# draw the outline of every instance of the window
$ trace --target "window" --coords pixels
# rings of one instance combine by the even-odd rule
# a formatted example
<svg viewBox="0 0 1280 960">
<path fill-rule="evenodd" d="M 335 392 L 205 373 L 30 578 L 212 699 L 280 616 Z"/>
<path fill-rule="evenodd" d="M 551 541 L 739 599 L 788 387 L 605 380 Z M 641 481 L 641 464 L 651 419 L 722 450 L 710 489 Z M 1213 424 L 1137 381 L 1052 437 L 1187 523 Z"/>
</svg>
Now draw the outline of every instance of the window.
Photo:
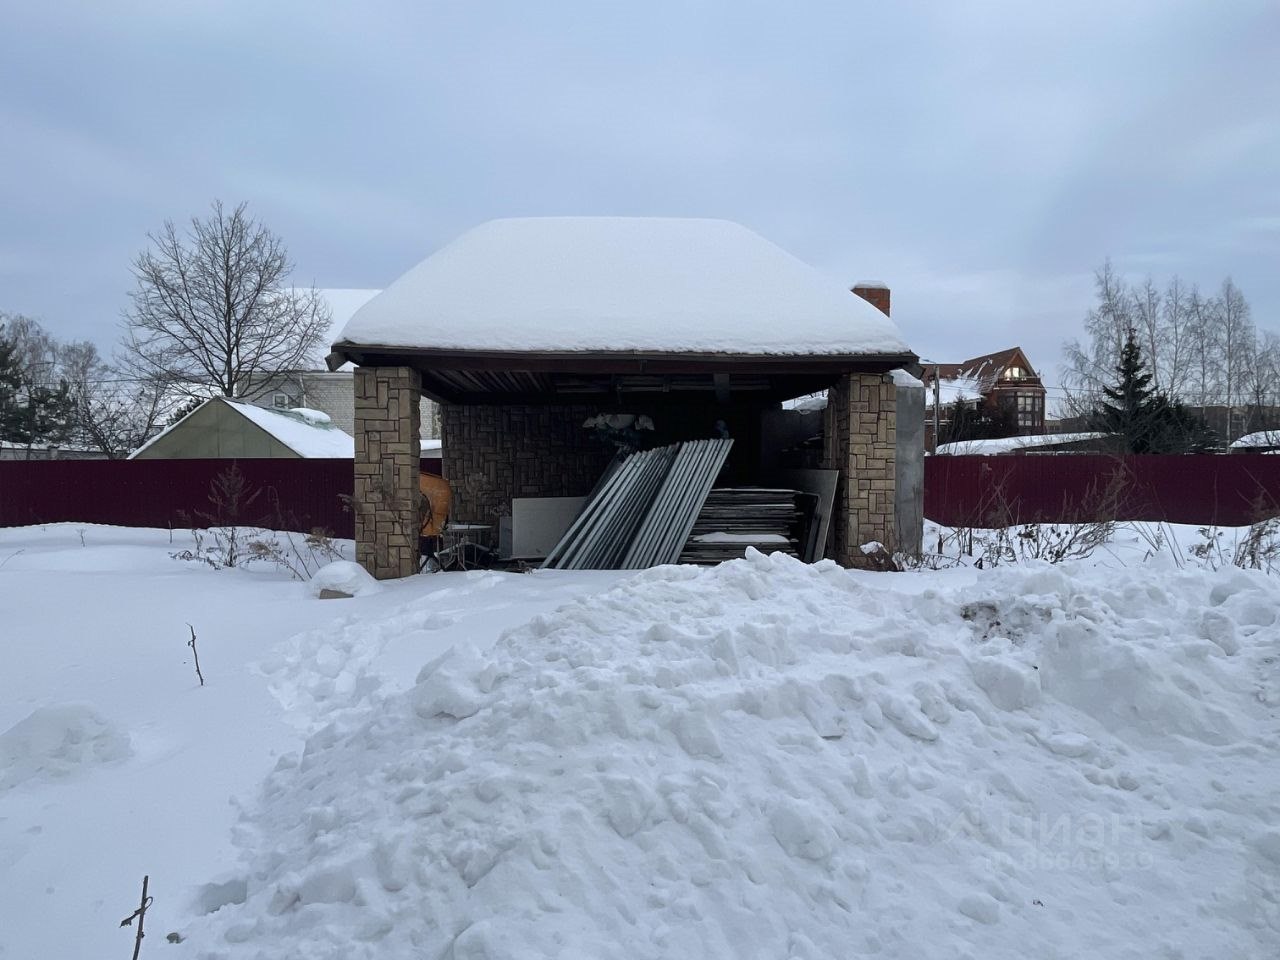
<svg viewBox="0 0 1280 960">
<path fill-rule="evenodd" d="M 1038 427 L 1041 421 L 1043 412 L 1043 398 L 1033 393 L 1017 393 L 1016 398 L 1017 422 L 1020 429 Z"/>
<path fill-rule="evenodd" d="M 277 409 L 291 409 L 297 405 L 287 393 L 279 392 L 273 393 L 272 402 L 273 407 Z"/>
<path fill-rule="evenodd" d="M 1013 366 L 1005 369 L 1003 376 L 1004 379 L 1013 380 L 1023 379 L 1026 374 L 1022 367 Z"/>
</svg>

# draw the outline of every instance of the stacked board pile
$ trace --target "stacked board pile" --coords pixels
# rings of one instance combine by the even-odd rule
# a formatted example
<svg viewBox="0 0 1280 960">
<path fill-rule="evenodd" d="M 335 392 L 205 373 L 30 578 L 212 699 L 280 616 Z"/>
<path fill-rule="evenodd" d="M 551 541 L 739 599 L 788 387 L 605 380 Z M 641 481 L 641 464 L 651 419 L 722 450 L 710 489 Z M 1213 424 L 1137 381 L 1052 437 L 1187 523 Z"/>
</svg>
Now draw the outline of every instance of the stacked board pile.
<svg viewBox="0 0 1280 960">
<path fill-rule="evenodd" d="M 798 557 L 800 550 L 798 532 L 806 521 L 811 510 L 804 501 L 808 495 L 789 489 L 741 487 L 712 489 L 706 499 L 679 558 L 680 563 L 713 564 L 742 557 L 750 545 L 765 553 L 781 552 Z"/>
</svg>

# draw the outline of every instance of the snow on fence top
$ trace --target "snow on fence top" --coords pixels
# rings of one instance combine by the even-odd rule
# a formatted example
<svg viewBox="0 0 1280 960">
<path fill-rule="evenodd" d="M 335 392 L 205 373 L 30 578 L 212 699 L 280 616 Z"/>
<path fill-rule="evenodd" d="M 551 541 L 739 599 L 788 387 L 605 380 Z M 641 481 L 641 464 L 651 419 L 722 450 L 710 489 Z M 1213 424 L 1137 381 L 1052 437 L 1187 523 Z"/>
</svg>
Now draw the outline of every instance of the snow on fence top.
<svg viewBox="0 0 1280 960">
<path fill-rule="evenodd" d="M 339 340 L 357 344 L 426 349 L 540 352 L 630 352 L 819 355 L 910 354 L 891 319 L 841 285 L 743 226 L 723 220 L 644 218 L 531 218 L 494 220 L 474 228 L 418 264 L 354 314 Z"/>
<path fill-rule="evenodd" d="M 1230 445 L 1232 449 L 1266 449 L 1280 446 L 1280 430 L 1266 430 L 1248 434 L 1240 437 Z"/>
<path fill-rule="evenodd" d="M 1101 432 L 1082 432 L 1080 433 L 1068 433 L 961 441 L 940 445 L 936 451 L 936 455 L 997 455 L 1024 449 L 1047 447 L 1093 440 L 1102 440 L 1115 435 Z"/>
</svg>

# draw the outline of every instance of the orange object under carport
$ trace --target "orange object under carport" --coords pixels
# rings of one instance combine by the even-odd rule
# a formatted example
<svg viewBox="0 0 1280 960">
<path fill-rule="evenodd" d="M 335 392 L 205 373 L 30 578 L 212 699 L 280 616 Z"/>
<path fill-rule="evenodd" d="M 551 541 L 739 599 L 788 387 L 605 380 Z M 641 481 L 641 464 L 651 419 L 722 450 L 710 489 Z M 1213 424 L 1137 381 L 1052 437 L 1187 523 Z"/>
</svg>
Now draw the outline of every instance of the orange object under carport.
<svg viewBox="0 0 1280 960">
<path fill-rule="evenodd" d="M 420 534 L 423 537 L 436 537 L 440 535 L 446 523 L 451 505 L 451 492 L 448 482 L 441 476 L 423 472 L 420 476 L 420 491 L 426 501 L 427 508 Z"/>
</svg>

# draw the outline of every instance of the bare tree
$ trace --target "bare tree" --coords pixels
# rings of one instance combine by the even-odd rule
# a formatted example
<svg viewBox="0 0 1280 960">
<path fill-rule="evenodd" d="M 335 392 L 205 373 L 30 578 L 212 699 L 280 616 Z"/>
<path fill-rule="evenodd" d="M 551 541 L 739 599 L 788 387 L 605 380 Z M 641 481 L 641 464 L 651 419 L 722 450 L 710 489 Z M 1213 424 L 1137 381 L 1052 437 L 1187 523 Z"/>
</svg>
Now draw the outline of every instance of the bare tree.
<svg viewBox="0 0 1280 960">
<path fill-rule="evenodd" d="M 1135 286 L 1131 294 L 1131 298 L 1134 336 L 1139 340 L 1152 376 L 1152 387 L 1158 391 L 1165 389 L 1162 380 L 1164 322 L 1163 297 L 1149 274 L 1141 286 Z"/>
<path fill-rule="evenodd" d="M 1242 398 L 1245 406 L 1242 433 L 1275 429 L 1280 425 L 1280 349 L 1280 337 L 1271 331 L 1264 331 L 1255 340 L 1248 364 L 1243 373 L 1241 384 Z"/>
<path fill-rule="evenodd" d="M 330 313 L 314 288 L 299 291 L 287 283 L 293 266 L 279 237 L 247 214 L 244 203 L 229 212 L 216 200 L 208 218 L 193 218 L 184 236 L 169 222 L 149 238 L 152 248 L 138 255 L 134 263 L 136 286 L 125 320 L 124 350 L 129 364 L 140 380 L 156 383 L 191 396 L 218 394 L 229 397 L 244 396 L 253 377 L 300 367 L 331 325 Z"/>
<path fill-rule="evenodd" d="M 1095 273 L 1095 289 L 1098 304 L 1088 312 L 1085 322 L 1086 341 L 1072 340 L 1063 345 L 1065 360 L 1061 381 L 1065 392 L 1064 412 L 1073 416 L 1083 415 L 1094 408 L 1100 400 L 1103 386 L 1108 383 L 1119 361 L 1130 330 L 1134 327 L 1133 296 L 1108 259 Z"/>
<path fill-rule="evenodd" d="M 1186 289 L 1179 276 L 1175 274 L 1168 283 L 1162 299 L 1160 333 L 1161 342 L 1160 357 L 1160 381 L 1164 389 L 1170 396 L 1181 397 L 1185 395 L 1190 378 L 1192 356 L 1191 343 L 1191 317 Z"/>
<path fill-rule="evenodd" d="M 1228 276 L 1223 282 L 1218 299 L 1219 306 L 1217 322 L 1214 328 L 1213 345 L 1218 356 L 1222 373 L 1221 385 L 1224 404 L 1230 409 L 1240 405 L 1243 398 L 1242 386 L 1256 350 L 1256 335 L 1248 303 L 1239 289 Z"/>
<path fill-rule="evenodd" d="M 174 405 L 174 396 L 160 382 L 135 380 L 103 360 L 91 342 L 65 344 L 59 351 L 61 366 L 75 404 L 76 420 L 75 437 L 81 444 L 101 452 L 111 459 L 123 459 L 153 436 L 160 428 L 165 415 Z"/>
<path fill-rule="evenodd" d="M 1192 360 L 1190 366 L 1190 396 L 1196 405 L 1203 407 L 1214 402 L 1219 370 L 1219 366 L 1214 348 L 1219 311 L 1218 301 L 1214 297 L 1205 298 L 1200 294 L 1198 286 L 1193 285 L 1188 300 L 1188 309 L 1190 317 L 1190 336 Z"/>
</svg>

